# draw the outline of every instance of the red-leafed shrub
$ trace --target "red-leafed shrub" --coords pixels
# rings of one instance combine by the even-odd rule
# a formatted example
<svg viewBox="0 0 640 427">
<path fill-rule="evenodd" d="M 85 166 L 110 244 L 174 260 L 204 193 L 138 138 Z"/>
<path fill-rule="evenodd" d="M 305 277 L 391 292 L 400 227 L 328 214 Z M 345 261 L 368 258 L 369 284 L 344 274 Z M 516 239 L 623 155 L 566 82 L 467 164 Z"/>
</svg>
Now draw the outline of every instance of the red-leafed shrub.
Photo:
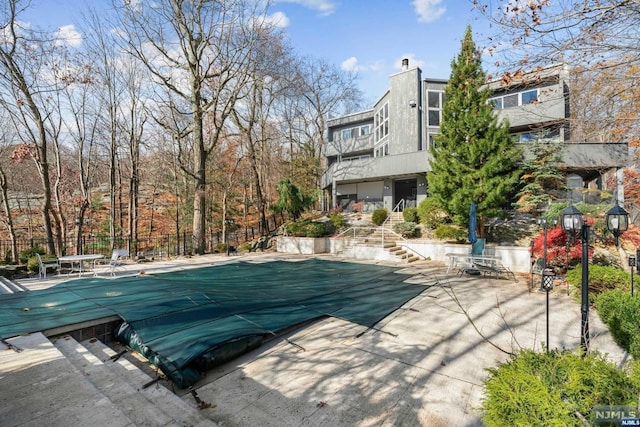
<svg viewBox="0 0 640 427">
<path fill-rule="evenodd" d="M 567 235 L 561 227 L 556 227 L 547 230 L 547 265 L 553 267 L 564 270 L 570 265 L 580 262 L 582 254 L 581 240 L 575 239 L 573 243 L 567 246 Z M 544 231 L 541 230 L 538 235 L 533 239 L 533 258 L 542 258 L 544 253 Z M 589 248 L 589 255 L 592 256 L 592 248 Z"/>
</svg>

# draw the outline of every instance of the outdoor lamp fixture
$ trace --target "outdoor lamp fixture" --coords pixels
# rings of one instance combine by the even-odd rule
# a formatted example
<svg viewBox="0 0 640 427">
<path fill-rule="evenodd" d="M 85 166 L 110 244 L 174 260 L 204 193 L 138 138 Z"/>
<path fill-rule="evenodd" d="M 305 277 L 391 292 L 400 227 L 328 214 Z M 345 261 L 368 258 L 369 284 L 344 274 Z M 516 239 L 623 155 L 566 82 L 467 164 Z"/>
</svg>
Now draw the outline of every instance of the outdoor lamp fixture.
<svg viewBox="0 0 640 427">
<path fill-rule="evenodd" d="M 548 221 L 544 218 L 538 219 L 538 224 L 543 226 L 544 235 L 543 242 L 543 261 L 542 272 L 546 271 L 547 267 L 547 241 Z M 545 290 L 543 281 L 545 276 L 543 274 L 540 289 L 541 291 Z M 557 225 L 557 219 L 553 219 L 553 227 L 555 228 Z"/>
<path fill-rule="evenodd" d="M 587 354 L 589 343 L 589 330 L 588 311 L 589 307 L 588 290 L 589 277 L 588 266 L 588 253 L 590 234 L 590 226 L 583 220 L 582 213 L 571 204 L 561 212 L 561 224 L 563 229 L 568 235 L 573 237 L 580 231 L 579 237 L 582 242 L 582 269 L 581 292 L 581 346 Z M 627 230 L 628 226 L 628 212 L 621 207 L 617 204 L 606 213 L 606 222 L 607 228 L 613 235 L 616 246 L 619 244 L 618 239 L 621 233 Z M 604 241 L 611 240 L 600 236 L 594 235 Z"/>
<path fill-rule="evenodd" d="M 549 291 L 552 291 L 553 285 L 554 273 L 548 269 L 545 268 L 542 273 L 542 288 L 546 293 L 546 349 L 548 353 L 550 346 L 549 337 Z"/>
</svg>

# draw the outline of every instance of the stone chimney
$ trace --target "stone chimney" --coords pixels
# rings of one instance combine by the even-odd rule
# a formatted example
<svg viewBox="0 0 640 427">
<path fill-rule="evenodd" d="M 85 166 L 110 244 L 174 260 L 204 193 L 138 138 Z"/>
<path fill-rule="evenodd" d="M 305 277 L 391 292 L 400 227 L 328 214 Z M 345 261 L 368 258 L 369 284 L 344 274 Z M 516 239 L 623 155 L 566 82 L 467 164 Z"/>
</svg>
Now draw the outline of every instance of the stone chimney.
<svg viewBox="0 0 640 427">
<path fill-rule="evenodd" d="M 408 58 L 404 58 L 403 60 L 402 58 L 402 71 L 404 71 L 408 70 L 409 66 L 409 60 Z"/>
</svg>

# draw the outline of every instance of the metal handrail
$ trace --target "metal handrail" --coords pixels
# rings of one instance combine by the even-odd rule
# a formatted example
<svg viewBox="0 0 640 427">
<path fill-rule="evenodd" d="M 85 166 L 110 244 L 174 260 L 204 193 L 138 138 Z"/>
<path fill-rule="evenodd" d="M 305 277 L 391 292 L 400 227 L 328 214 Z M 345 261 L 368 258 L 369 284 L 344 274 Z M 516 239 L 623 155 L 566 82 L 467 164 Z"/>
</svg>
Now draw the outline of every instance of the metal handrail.
<svg viewBox="0 0 640 427">
<path fill-rule="evenodd" d="M 405 199 L 401 199 L 395 206 L 392 210 L 388 215 L 384 222 L 382 223 L 381 227 L 386 227 L 388 222 L 389 227 L 393 227 L 393 213 L 396 212 L 401 212 L 404 210 L 406 203 Z"/>
</svg>

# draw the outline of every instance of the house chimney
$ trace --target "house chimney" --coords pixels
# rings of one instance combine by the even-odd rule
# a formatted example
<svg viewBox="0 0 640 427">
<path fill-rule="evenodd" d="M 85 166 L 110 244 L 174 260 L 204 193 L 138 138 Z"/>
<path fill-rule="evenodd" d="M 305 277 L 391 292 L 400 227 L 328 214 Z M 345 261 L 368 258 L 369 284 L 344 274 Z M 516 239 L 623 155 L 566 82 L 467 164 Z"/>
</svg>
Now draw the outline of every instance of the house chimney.
<svg viewBox="0 0 640 427">
<path fill-rule="evenodd" d="M 404 71 L 408 70 L 409 64 L 409 60 L 408 58 L 404 58 L 403 60 L 402 58 L 402 70 Z"/>
</svg>

